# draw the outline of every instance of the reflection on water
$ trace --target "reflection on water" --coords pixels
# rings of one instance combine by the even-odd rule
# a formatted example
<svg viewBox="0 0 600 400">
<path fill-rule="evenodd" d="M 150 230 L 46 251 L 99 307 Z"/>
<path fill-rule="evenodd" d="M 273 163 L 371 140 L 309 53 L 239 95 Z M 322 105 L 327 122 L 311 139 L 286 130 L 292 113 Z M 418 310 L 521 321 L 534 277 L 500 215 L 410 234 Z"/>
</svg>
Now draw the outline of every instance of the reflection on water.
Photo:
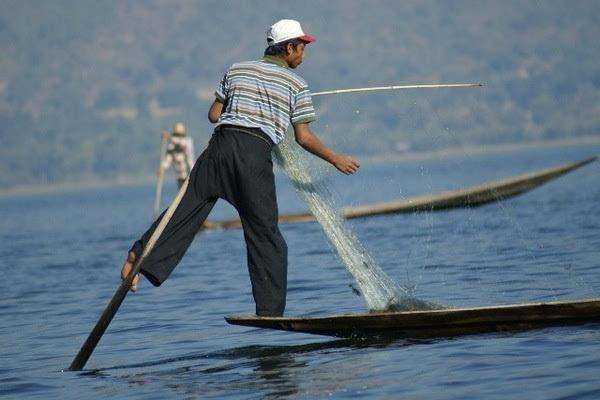
<svg viewBox="0 0 600 400">
<path fill-rule="evenodd" d="M 344 353 L 355 352 L 367 349 L 382 349 L 392 345 L 396 348 L 420 344 L 432 343 L 431 340 L 411 340 L 388 338 L 356 339 L 344 339 L 285 346 L 246 346 L 207 353 L 200 353 L 139 363 L 114 366 L 80 373 L 81 376 L 103 379 L 114 379 L 122 381 L 132 386 L 158 385 L 186 398 L 203 397 L 227 393 L 262 393 L 265 398 L 281 398 L 298 394 L 306 383 L 304 379 L 299 379 L 310 367 L 305 356 L 314 357 L 325 356 L 334 354 L 338 357 L 343 357 Z M 328 381 L 335 385 L 350 381 L 355 377 L 356 373 L 351 366 L 329 371 L 325 369 L 321 370 L 319 380 Z M 185 366 L 177 366 L 170 368 L 169 365 L 185 362 Z M 136 372 L 137 368 L 143 371 Z"/>
</svg>

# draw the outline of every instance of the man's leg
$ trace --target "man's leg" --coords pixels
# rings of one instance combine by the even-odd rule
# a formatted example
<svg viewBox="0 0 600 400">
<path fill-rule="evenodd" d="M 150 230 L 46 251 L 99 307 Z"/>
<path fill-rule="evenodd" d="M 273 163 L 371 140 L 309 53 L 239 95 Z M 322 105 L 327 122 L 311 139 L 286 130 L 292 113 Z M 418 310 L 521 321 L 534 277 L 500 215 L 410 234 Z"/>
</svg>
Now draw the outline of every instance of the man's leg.
<svg viewBox="0 0 600 400">
<path fill-rule="evenodd" d="M 252 287 L 252 291 L 256 306 L 256 315 L 261 316 L 282 316 L 286 305 L 287 283 L 287 244 L 277 227 L 268 227 L 256 222 L 253 217 L 244 216 L 240 213 L 244 230 L 244 235 L 247 247 L 248 266 Z"/>
<path fill-rule="evenodd" d="M 221 197 L 229 202 L 237 209 L 242 222 L 247 248 L 248 265 L 257 315 L 262 316 L 281 316 L 285 310 L 287 283 L 287 247 L 285 241 L 278 228 L 278 214 L 272 162 L 271 161 L 271 145 L 264 139 L 233 129 L 225 129 L 214 137 L 217 146 L 220 150 L 222 163 L 220 173 Z"/>
<path fill-rule="evenodd" d="M 238 209 L 243 227 L 247 250 L 248 265 L 252 287 L 253 296 L 256 303 L 256 314 L 260 316 L 279 316 L 283 315 L 286 303 L 287 283 L 287 245 L 278 227 L 278 212 L 272 164 L 265 166 L 261 174 L 256 174 L 253 180 L 244 185 L 238 196 Z"/>
<path fill-rule="evenodd" d="M 193 240 L 200 227 L 209 214 L 217 199 L 217 169 L 214 162 L 205 152 L 198 160 L 190 174 L 190 181 L 182 199 L 166 227 L 142 265 L 141 272 L 153 285 L 158 286 L 166 280 L 183 256 Z M 145 246 L 165 213 L 164 211 L 161 215 L 133 246 L 130 251 L 136 254 L 136 259 L 140 257 Z"/>
</svg>

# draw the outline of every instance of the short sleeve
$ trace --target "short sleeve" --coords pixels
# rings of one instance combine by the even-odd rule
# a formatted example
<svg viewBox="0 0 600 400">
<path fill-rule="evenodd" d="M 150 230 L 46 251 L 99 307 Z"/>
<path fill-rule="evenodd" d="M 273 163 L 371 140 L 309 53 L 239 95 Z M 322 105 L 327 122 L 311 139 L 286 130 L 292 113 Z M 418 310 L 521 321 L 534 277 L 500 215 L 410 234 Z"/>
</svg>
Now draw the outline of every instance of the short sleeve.
<svg viewBox="0 0 600 400">
<path fill-rule="evenodd" d="M 292 124 L 303 123 L 308 123 L 316 120 L 316 116 L 314 107 L 312 101 L 312 97 L 310 91 L 307 86 L 303 86 L 300 90 L 295 97 L 294 106 L 291 115 L 291 120 Z"/>
<path fill-rule="evenodd" d="M 228 96 L 229 88 L 228 76 L 227 73 L 226 73 L 221 80 L 215 92 L 215 97 L 223 103 L 227 103 L 226 102 Z"/>
</svg>

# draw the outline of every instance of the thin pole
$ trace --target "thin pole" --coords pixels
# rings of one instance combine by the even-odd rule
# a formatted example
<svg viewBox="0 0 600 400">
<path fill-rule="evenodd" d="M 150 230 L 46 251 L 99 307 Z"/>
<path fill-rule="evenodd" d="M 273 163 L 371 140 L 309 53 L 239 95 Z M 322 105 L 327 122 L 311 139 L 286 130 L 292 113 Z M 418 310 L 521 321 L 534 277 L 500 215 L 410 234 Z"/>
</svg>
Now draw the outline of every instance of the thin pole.
<svg viewBox="0 0 600 400">
<path fill-rule="evenodd" d="M 167 146 L 167 136 L 166 132 L 163 132 L 160 149 L 159 166 L 158 171 L 157 184 L 155 198 L 153 217 L 156 219 L 160 212 L 160 208 L 162 191 L 162 187 L 164 179 L 164 173 L 163 164 Z"/>
<path fill-rule="evenodd" d="M 450 88 L 463 88 L 480 87 L 485 86 L 481 83 L 461 83 L 457 84 L 424 84 L 402 85 L 398 85 L 374 87 L 355 88 L 331 90 L 312 93 L 312 96 L 317 96 L 333 94 L 364 92 L 376 91 L 393 90 L 416 89 Z"/>
<path fill-rule="evenodd" d="M 171 204 L 153 233 L 144 249 L 141 257 L 136 261 L 132 270 L 125 280 L 121 284 L 115 293 L 83 345 L 69 367 L 69 371 L 78 371 L 83 368 L 115 315 L 127 294 L 131 286 L 135 275 L 139 273 L 143 261 L 152 250 L 156 242 L 167 225 L 179 204 L 188 186 L 189 178 L 183 184 L 176 197 Z"/>
</svg>

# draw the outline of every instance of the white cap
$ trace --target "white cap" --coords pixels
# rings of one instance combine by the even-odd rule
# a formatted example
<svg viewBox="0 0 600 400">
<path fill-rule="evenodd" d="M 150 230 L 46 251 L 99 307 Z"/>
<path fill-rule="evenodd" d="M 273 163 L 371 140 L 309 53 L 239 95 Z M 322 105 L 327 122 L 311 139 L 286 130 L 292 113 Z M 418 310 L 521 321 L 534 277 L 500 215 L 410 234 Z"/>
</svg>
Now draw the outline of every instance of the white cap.
<svg viewBox="0 0 600 400">
<path fill-rule="evenodd" d="M 277 22 L 270 27 L 267 32 L 267 44 L 268 46 L 284 42 L 293 39 L 299 39 L 307 43 L 315 42 L 316 38 L 313 35 L 305 34 L 298 21 L 289 19 L 284 19 Z"/>
</svg>

